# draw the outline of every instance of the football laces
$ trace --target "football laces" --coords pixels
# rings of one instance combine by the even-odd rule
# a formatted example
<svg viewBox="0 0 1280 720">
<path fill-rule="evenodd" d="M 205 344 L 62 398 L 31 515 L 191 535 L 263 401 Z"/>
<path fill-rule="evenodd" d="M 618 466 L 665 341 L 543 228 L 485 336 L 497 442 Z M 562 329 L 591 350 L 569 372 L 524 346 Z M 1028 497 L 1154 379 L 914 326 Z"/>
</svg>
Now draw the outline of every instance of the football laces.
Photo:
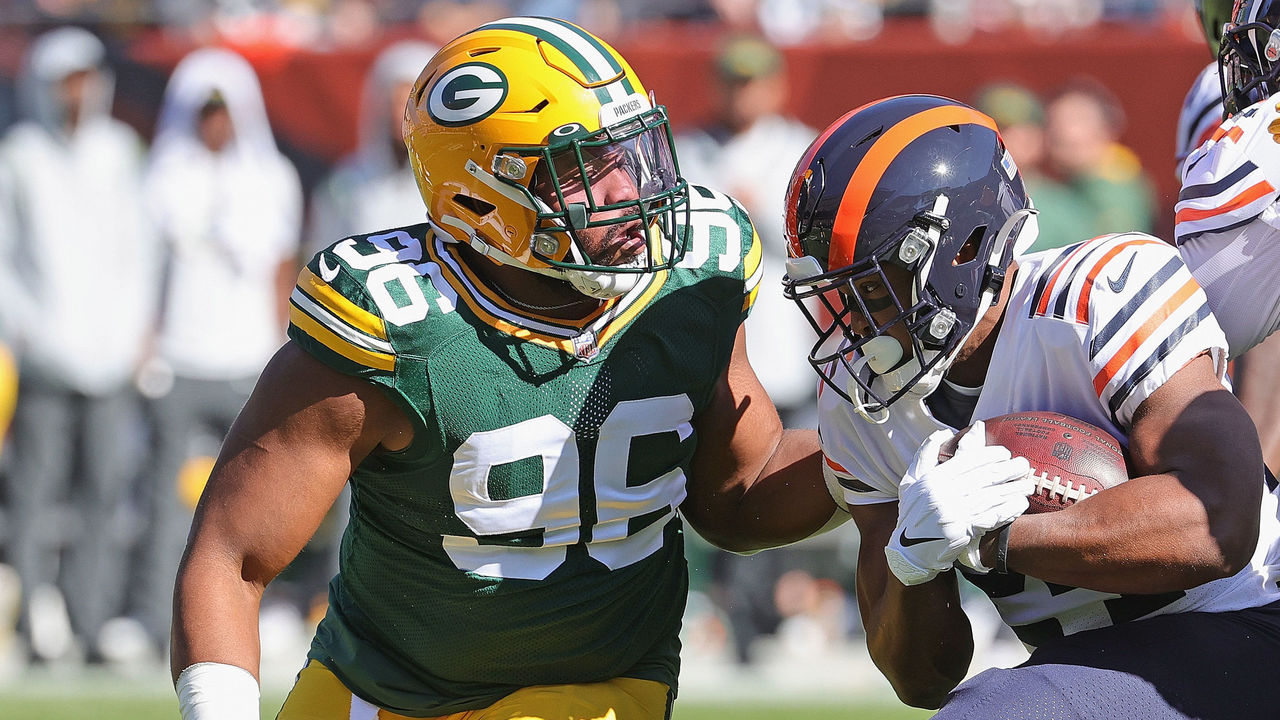
<svg viewBox="0 0 1280 720">
<path fill-rule="evenodd" d="M 1091 489 L 1082 484 L 1076 485 L 1069 480 L 1065 480 L 1056 474 L 1051 476 L 1047 470 L 1037 472 L 1033 471 L 1032 475 L 1036 481 L 1036 494 L 1047 493 L 1048 498 L 1057 500 L 1065 504 L 1072 504 L 1097 493 L 1098 489 Z"/>
</svg>

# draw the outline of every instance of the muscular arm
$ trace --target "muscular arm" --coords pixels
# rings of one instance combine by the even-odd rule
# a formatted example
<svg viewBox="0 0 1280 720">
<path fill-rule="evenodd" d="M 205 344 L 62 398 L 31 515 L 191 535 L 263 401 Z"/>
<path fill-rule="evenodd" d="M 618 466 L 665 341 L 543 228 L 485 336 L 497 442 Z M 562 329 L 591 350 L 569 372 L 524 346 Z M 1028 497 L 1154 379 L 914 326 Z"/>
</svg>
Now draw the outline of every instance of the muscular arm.
<svg viewBox="0 0 1280 720">
<path fill-rule="evenodd" d="M 746 354 L 745 328 L 739 328 L 729 367 L 721 379 L 710 405 L 694 419 L 699 438 L 688 488 L 688 497 L 680 508 L 688 521 L 703 537 L 722 548 L 742 552 L 786 544 L 813 535 L 831 519 L 836 507 L 823 481 L 817 433 L 811 430 L 784 430 L 774 406 L 751 367 Z"/>
<path fill-rule="evenodd" d="M 945 572 L 930 581 L 911 587 L 903 585 L 889 572 L 884 553 L 898 520 L 898 503 L 891 502 L 874 505 L 853 505 L 850 510 L 861 536 L 856 582 L 857 598 L 871 657 L 904 703 L 917 707 L 939 708 L 949 692 L 965 677 L 973 652 L 972 631 L 967 617 L 961 608 L 955 572 Z"/>
<path fill-rule="evenodd" d="M 1051 582 L 1116 593 L 1154 593 L 1185 589 L 1236 573 L 1248 562 L 1257 541 L 1263 468 L 1257 433 L 1239 402 L 1217 382 L 1210 357 L 1201 355 L 1183 368 L 1138 407 L 1131 432 L 1129 449 L 1135 478 L 1060 512 L 1022 516 L 1010 527 L 1008 564 L 1011 569 Z M 990 541 L 985 543 L 982 556 L 994 560 Z"/>
<path fill-rule="evenodd" d="M 259 662 L 258 613 L 263 588 L 300 552 L 343 487 L 353 468 L 377 446 L 400 450 L 408 444 L 412 433 L 407 417 L 373 384 L 332 371 L 289 342 L 274 357 L 229 433 L 196 512 L 176 584 L 171 663 L 174 679 L 193 662 L 215 662 L 239 666 L 257 675 Z"/>
</svg>

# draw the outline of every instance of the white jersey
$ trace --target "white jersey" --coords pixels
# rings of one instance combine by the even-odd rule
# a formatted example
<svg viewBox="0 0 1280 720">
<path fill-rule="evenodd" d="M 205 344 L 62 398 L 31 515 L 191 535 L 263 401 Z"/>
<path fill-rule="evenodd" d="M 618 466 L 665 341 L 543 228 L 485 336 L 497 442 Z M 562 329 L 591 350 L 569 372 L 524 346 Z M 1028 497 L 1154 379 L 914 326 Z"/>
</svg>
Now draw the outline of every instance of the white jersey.
<svg viewBox="0 0 1280 720">
<path fill-rule="evenodd" d="M 1207 140 L 1222 122 L 1223 116 L 1221 88 L 1216 61 L 1206 66 L 1199 74 L 1185 96 L 1180 112 L 1177 127 L 1175 156 L 1179 170 L 1184 159 Z"/>
<path fill-rule="evenodd" d="M 973 416 L 982 419 L 1019 411 L 1057 411 L 1107 429 L 1124 444 L 1137 407 L 1190 360 L 1207 351 L 1213 354 L 1222 373 L 1225 363 L 1225 341 L 1199 287 L 1171 245 L 1142 233 L 1103 236 L 1078 245 L 1023 256 L 987 375 L 994 380 L 982 387 Z M 1280 528 L 1276 494 L 1267 494 L 1263 503 L 1260 542 L 1250 565 L 1235 575 L 1185 591 L 1133 597 L 1056 585 L 1018 574 L 968 577 L 990 596 L 1004 620 L 1027 645 L 1037 646 L 1054 637 L 1159 614 L 1193 611 L 1225 611 L 1261 605 L 1280 597 Z M 835 392 L 820 395 L 820 430 L 829 481 L 843 489 L 843 498 L 850 506 L 897 501 L 899 482 L 924 439 L 935 430 L 947 429 L 922 402 L 902 402 L 891 406 L 887 423 L 878 426 L 864 420 Z"/>
<path fill-rule="evenodd" d="M 1276 97 L 1258 103 L 1223 123 L 1205 143 L 1191 153 L 1184 162 L 1181 191 L 1175 209 L 1175 237 L 1185 261 L 1204 289 L 1210 305 L 1226 335 L 1232 358 L 1243 353 L 1280 327 L 1280 233 L 1280 211 L 1276 204 L 1280 189 L 1280 103 Z"/>
</svg>

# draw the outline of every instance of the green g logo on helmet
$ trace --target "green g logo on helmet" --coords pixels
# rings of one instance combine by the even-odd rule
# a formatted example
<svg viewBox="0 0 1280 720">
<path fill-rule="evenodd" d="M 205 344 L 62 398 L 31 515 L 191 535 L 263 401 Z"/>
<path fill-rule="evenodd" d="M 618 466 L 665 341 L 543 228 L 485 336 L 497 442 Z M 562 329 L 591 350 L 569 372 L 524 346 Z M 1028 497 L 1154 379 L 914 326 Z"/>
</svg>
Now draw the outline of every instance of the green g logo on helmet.
<svg viewBox="0 0 1280 720">
<path fill-rule="evenodd" d="M 439 125 L 453 127 L 467 125 L 480 121 L 498 109 L 508 94 L 508 81 L 504 74 L 495 66 L 485 63 L 469 63 L 457 66 L 439 78 L 430 90 L 427 105 L 428 113 Z"/>
</svg>

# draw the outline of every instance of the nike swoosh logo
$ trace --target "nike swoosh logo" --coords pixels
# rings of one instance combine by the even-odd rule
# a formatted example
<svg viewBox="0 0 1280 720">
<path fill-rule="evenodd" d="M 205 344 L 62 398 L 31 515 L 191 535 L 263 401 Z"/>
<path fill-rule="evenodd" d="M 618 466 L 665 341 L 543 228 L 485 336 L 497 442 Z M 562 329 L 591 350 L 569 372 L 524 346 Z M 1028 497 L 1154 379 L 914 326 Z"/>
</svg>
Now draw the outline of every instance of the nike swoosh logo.
<svg viewBox="0 0 1280 720">
<path fill-rule="evenodd" d="M 1125 268 L 1118 278 L 1108 278 L 1107 282 L 1113 293 L 1120 293 L 1124 289 L 1136 255 L 1131 255 Z"/>
<path fill-rule="evenodd" d="M 903 529 L 900 533 L 900 544 L 904 547 L 908 547 L 923 543 L 933 541 L 942 540 L 945 538 L 937 537 L 908 537 Z"/>
<path fill-rule="evenodd" d="M 326 256 L 321 255 L 318 262 L 320 271 L 320 275 L 323 281 L 328 283 L 335 279 L 339 272 L 340 267 L 329 267 Z"/>
</svg>

